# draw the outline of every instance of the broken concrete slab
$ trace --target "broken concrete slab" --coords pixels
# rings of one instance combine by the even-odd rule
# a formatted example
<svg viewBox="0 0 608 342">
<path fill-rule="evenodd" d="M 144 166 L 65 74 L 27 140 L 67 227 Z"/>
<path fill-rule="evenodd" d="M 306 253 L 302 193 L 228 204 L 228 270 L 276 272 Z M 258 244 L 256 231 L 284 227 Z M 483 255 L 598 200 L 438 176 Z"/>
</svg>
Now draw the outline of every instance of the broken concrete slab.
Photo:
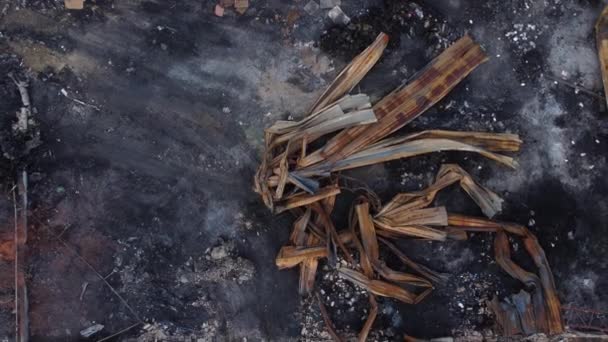
<svg viewBox="0 0 608 342">
<path fill-rule="evenodd" d="M 318 3 L 314 0 L 310 0 L 304 7 L 304 9 L 309 15 L 313 15 L 318 11 L 320 7 Z"/>
<path fill-rule="evenodd" d="M 330 9 L 341 5 L 341 0 L 320 0 L 320 8 L 323 9 Z"/>
<path fill-rule="evenodd" d="M 347 25 L 350 21 L 350 17 L 347 16 L 342 10 L 339 6 L 335 6 L 328 12 L 328 16 L 335 24 L 342 25 Z"/>
</svg>

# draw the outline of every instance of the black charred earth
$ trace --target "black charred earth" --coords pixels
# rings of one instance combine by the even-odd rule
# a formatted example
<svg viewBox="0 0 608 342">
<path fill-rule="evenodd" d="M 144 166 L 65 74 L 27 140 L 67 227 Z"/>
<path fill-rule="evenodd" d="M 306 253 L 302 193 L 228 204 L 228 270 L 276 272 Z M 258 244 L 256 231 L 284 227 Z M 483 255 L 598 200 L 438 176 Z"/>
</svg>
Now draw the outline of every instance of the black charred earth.
<svg viewBox="0 0 608 342">
<path fill-rule="evenodd" d="M 32 341 L 79 341 L 80 331 L 99 323 L 105 327 L 93 337 L 104 338 L 141 321 L 140 325 L 113 339 L 131 341 L 177 340 L 323 340 L 328 338 L 315 301 L 297 294 L 298 271 L 277 271 L 273 258 L 288 238 L 293 217 L 271 215 L 251 188 L 263 145 L 263 129 L 278 119 L 299 118 L 345 64 L 383 31 L 391 37 L 383 57 L 356 89 L 377 100 L 406 81 L 459 36 L 470 34 L 491 57 L 443 100 L 399 133 L 432 128 L 518 133 L 524 142 L 517 170 L 509 170 L 473 154 L 441 153 L 349 171 L 347 175 L 367 184 L 385 201 L 401 191 L 417 190 L 430 184 L 441 163 L 457 163 L 506 200 L 499 219 L 526 225 L 536 234 L 551 264 L 562 304 L 607 312 L 608 193 L 607 170 L 608 122 L 592 27 L 605 1 L 486 1 L 391 1 L 369 0 L 342 1 L 341 8 L 351 19 L 347 25 L 332 23 L 325 9 L 310 10 L 307 1 L 252 0 L 243 16 L 228 8 L 222 18 L 214 15 L 215 2 L 195 0 L 89 0 L 82 11 L 67 11 L 60 0 L 0 0 L 0 134 L 2 188 L 0 242 L 10 238 L 13 228 L 11 192 L 18 170 L 29 172 L 30 229 L 27 275 L 30 304 L 30 325 Z M 405 305 L 383 298 L 372 335 L 376 340 L 401 340 L 404 334 L 422 338 L 493 335 L 494 321 L 484 301 L 518 292 L 523 287 L 495 265 L 491 235 L 473 234 L 468 241 L 437 242 L 405 241 L 398 245 L 414 260 L 451 276 L 419 305 Z M 365 293 L 339 278 L 329 265 L 321 264 L 316 286 L 341 335 L 348 336 L 361 329 L 369 307 Z M 32 149 L 12 128 L 22 101 L 9 73 L 27 81 L 42 144 Z M 0 258 L 0 339 L 13 340 L 11 263 Z M 463 191 L 449 187 L 436 201 L 457 213 L 481 215 Z M 343 227 L 353 193 L 340 198 L 334 217 Z M 534 270 L 522 247 L 513 251 L 516 262 Z M 115 295 L 94 271 L 99 272 L 128 305 Z M 386 254 L 388 265 L 399 269 L 399 263 Z M 566 313 L 567 324 L 580 325 Z"/>
</svg>

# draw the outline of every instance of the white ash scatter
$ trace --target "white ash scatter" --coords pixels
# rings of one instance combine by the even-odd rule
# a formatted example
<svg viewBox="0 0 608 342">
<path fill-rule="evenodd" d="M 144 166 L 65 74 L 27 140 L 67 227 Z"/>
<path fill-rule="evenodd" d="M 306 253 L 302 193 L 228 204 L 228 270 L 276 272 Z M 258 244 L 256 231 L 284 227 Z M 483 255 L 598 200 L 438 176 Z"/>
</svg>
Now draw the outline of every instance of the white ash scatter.
<svg viewBox="0 0 608 342">
<path fill-rule="evenodd" d="M 336 269 L 323 264 L 320 268 L 320 276 L 315 290 L 326 308 L 340 336 L 347 341 L 354 341 L 358 332 L 368 318 L 369 310 L 369 298 L 367 290 L 351 283 L 341 277 Z M 320 311 L 317 296 L 313 294 L 302 299 L 300 311 L 298 315 L 301 323 L 301 338 L 305 341 L 326 341 L 331 340 Z M 385 329 L 372 329 L 368 336 L 368 341 L 392 341 L 398 336 L 392 328 Z M 399 314 L 391 305 L 390 300 L 385 302 L 384 298 L 378 297 L 378 313 L 377 320 L 384 316 L 394 320 Z M 338 267 L 350 267 L 345 259 L 338 257 Z"/>
<path fill-rule="evenodd" d="M 401 180 L 400 184 L 403 186 L 416 186 L 421 189 L 427 186 L 432 183 L 433 175 L 430 175 L 436 173 L 431 171 L 423 174 L 421 173 L 410 172 L 404 171 L 401 175 Z"/>
<path fill-rule="evenodd" d="M 550 51 L 548 59 L 551 74 L 555 77 L 571 81 L 574 83 L 579 83 L 584 87 L 596 91 L 601 90 L 601 81 L 600 68 L 595 43 L 590 44 L 588 37 L 594 35 L 594 29 L 593 24 L 595 21 L 598 13 L 590 9 L 581 8 L 571 11 L 572 15 L 564 16 L 563 20 L 552 33 L 550 40 Z"/>
<path fill-rule="evenodd" d="M 538 181 L 549 175 L 557 177 L 564 183 L 575 189 L 586 189 L 591 187 L 595 166 L 605 164 L 605 157 L 601 156 L 593 159 L 586 158 L 586 152 L 580 152 L 580 147 L 571 141 L 577 141 L 586 130 L 582 128 L 592 123 L 594 119 L 592 114 L 583 112 L 585 119 L 574 122 L 567 127 L 560 127 L 556 122 L 560 116 L 567 115 L 568 111 L 549 90 L 549 85 L 542 87 L 537 96 L 530 99 L 521 109 L 522 128 L 526 130 L 526 135 L 533 136 L 537 145 L 548 147 L 541 150 L 534 148 L 524 148 L 519 158 L 520 172 L 510 173 L 507 178 L 491 179 L 486 184 L 497 191 L 507 190 L 513 191 Z M 581 126 L 580 130 L 576 126 Z"/>
<path fill-rule="evenodd" d="M 319 310 L 317 301 L 315 296 L 309 296 L 302 299 L 301 304 L 301 309 L 298 314 L 301 325 L 300 337 L 305 341 L 327 341 L 331 340 L 331 335 L 327 332 L 325 324 Z"/>
<path fill-rule="evenodd" d="M 411 126 L 419 125 L 426 127 L 438 127 L 445 128 L 461 126 L 463 122 L 466 122 L 466 129 L 473 131 L 481 131 L 507 133 L 511 133 L 510 129 L 501 119 L 501 114 L 497 112 L 496 108 L 490 108 L 473 100 L 473 101 L 458 99 L 451 99 L 444 103 L 440 103 L 437 107 L 439 110 L 448 114 L 440 117 L 422 116 L 416 119 Z M 464 89 L 472 94 L 474 93 L 467 85 Z"/>
<path fill-rule="evenodd" d="M 209 249 L 206 251 L 205 256 L 195 260 L 188 260 L 183 268 L 177 274 L 177 280 L 179 283 L 186 284 L 192 283 L 197 284 L 202 284 L 212 282 L 219 282 L 230 281 L 238 284 L 242 284 L 252 279 L 255 272 L 255 267 L 251 261 L 235 255 L 235 246 L 233 242 L 226 242 Z"/>
<path fill-rule="evenodd" d="M 297 315 L 300 322 L 301 322 L 300 341 L 313 342 L 327 342 L 332 341 L 331 336 L 327 330 L 324 320 L 320 313 L 318 302 L 314 295 L 303 298 L 300 305 L 301 309 Z M 372 329 L 368 336 L 368 341 L 384 342 L 394 340 L 397 335 L 389 328 L 385 331 L 377 329 Z M 337 331 L 342 339 L 346 341 L 356 341 L 357 332 L 354 328 L 349 330 L 339 330 Z M 324 303 L 333 319 L 339 317 L 332 315 L 332 311 L 324 299 Z M 367 298 L 362 304 L 367 305 Z M 379 315 L 384 314 L 380 310 Z"/>
<path fill-rule="evenodd" d="M 356 306 L 366 301 L 367 295 L 367 291 L 354 285 L 340 277 L 337 271 L 333 270 L 328 270 L 327 266 L 323 266 L 323 271 L 326 271 L 322 277 L 319 293 L 324 302 L 324 303 L 329 310 L 339 316 L 348 313 L 352 313 L 356 312 L 357 308 Z M 344 260 L 340 260 L 341 265 L 345 266 L 346 262 Z M 367 308 L 362 311 L 367 314 Z M 362 318 L 367 318 L 365 314 Z"/>
<path fill-rule="evenodd" d="M 190 258 L 181 267 L 171 266 L 176 268 L 176 283 L 183 285 L 219 282 L 234 282 L 240 285 L 251 280 L 255 273 L 255 266 L 251 261 L 236 255 L 235 244 L 231 241 L 224 242 L 220 240 L 218 244 L 206 250 L 204 255 L 196 259 Z M 143 249 L 132 247 L 130 238 L 125 241 L 119 239 L 120 251 L 114 259 L 114 269 L 112 273 L 118 273 L 123 284 L 129 284 L 129 291 L 137 292 L 138 288 L 150 280 L 152 276 L 146 272 L 139 272 L 138 266 L 147 258 Z"/>
<path fill-rule="evenodd" d="M 183 266 L 176 270 L 175 284 L 177 288 L 196 286 L 198 288 L 204 288 L 209 285 L 221 284 L 225 291 L 240 291 L 239 289 L 252 279 L 255 273 L 255 268 L 252 262 L 236 255 L 236 247 L 233 241 L 220 242 L 213 247 L 206 250 L 204 255 L 197 259 L 188 259 Z M 215 341 L 226 334 L 220 331 L 225 324 L 229 329 L 233 322 L 229 319 L 225 320 L 222 316 L 223 309 L 208 294 L 201 294 L 199 298 L 189 303 L 189 305 L 200 310 L 210 318 L 194 329 L 183 329 L 170 323 L 151 322 L 143 327 L 141 335 L 135 339 L 129 340 L 134 342 L 147 341 L 187 341 L 206 342 Z M 251 331 L 244 334 L 244 336 L 250 336 L 259 335 L 258 331 Z M 242 332 L 237 332 L 235 336 L 240 334 Z"/>
<path fill-rule="evenodd" d="M 143 249 L 134 247 L 131 244 L 130 238 L 125 241 L 118 239 L 119 251 L 114 259 L 114 267 L 111 273 L 118 273 L 122 284 L 128 284 L 128 292 L 138 293 L 143 288 L 145 288 L 145 284 L 150 281 L 151 275 L 147 272 L 141 272 L 139 267 L 144 261 L 146 257 Z"/>
<path fill-rule="evenodd" d="M 452 29 L 449 27 L 447 22 L 443 19 L 438 18 L 432 13 L 425 12 L 423 8 L 418 4 L 414 2 L 410 2 L 407 4 L 416 18 L 422 22 L 422 26 L 426 29 L 428 29 L 429 38 L 434 41 L 434 45 L 426 51 L 429 56 L 433 56 L 436 55 L 451 45 L 454 40 Z M 401 24 L 405 26 L 410 26 L 409 35 L 413 37 L 416 35 L 412 25 L 407 25 L 402 17 L 400 18 Z"/>
<path fill-rule="evenodd" d="M 537 48 L 536 42 L 541 34 L 544 27 L 535 24 L 527 23 L 528 24 L 520 23 L 514 23 L 511 30 L 505 33 L 504 37 L 508 40 L 513 43 L 517 50 L 521 53 L 526 53 Z"/>
<path fill-rule="evenodd" d="M 193 331 L 190 329 L 184 329 L 176 326 L 170 323 L 155 323 L 145 324 L 141 329 L 141 334 L 135 338 L 126 338 L 124 342 L 148 342 L 152 341 L 175 342 L 182 342 L 186 341 L 199 342 L 208 342 L 217 341 L 218 336 L 219 322 L 215 320 L 210 321 L 202 324 L 198 331 Z"/>
<path fill-rule="evenodd" d="M 492 329 L 485 329 L 481 331 L 471 330 L 467 330 L 461 331 L 461 335 L 453 339 L 454 342 L 478 342 L 493 341 L 497 341 L 497 337 Z M 448 341 L 453 341 L 451 340 L 445 340 Z"/>
<path fill-rule="evenodd" d="M 448 309 L 458 315 L 463 317 L 462 325 L 452 331 L 452 336 L 464 337 L 478 327 L 481 321 L 490 320 L 492 315 L 485 302 L 491 300 L 495 294 L 494 290 L 500 281 L 495 275 L 488 273 L 484 273 L 465 272 L 450 278 L 450 283 L 455 289 L 450 301 L 447 304 Z"/>
<path fill-rule="evenodd" d="M 340 324 L 346 317 L 346 320 L 353 319 L 357 321 L 364 322 L 367 317 L 368 309 L 368 298 L 367 291 L 354 285 L 340 277 L 336 269 L 331 269 L 327 264 L 320 267 L 320 280 L 316 285 L 316 290 L 318 294 L 337 327 L 344 330 L 339 331 L 341 335 L 352 334 L 356 330 L 347 324 Z M 301 306 L 300 319 L 302 326 L 301 337 L 308 341 L 317 341 L 331 339 L 319 310 L 319 304 L 315 295 L 311 295 L 303 299 Z M 348 265 L 344 259 L 339 256 L 339 265 L 344 267 Z"/>
</svg>

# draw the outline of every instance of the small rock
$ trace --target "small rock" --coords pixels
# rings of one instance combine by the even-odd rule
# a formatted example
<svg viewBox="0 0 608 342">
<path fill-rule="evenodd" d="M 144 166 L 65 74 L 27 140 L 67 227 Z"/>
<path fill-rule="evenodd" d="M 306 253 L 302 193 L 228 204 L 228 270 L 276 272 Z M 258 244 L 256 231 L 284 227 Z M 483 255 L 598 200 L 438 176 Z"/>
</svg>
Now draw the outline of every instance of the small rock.
<svg viewBox="0 0 608 342">
<path fill-rule="evenodd" d="M 239 276 L 237 280 L 238 283 L 241 284 L 248 281 L 252 278 L 251 274 L 243 274 Z"/>
<path fill-rule="evenodd" d="M 80 334 L 83 338 L 87 338 L 90 337 L 104 329 L 104 325 L 100 324 L 95 324 L 81 331 L 80 330 Z"/>
<path fill-rule="evenodd" d="M 225 247 L 223 246 L 217 246 L 219 247 L 214 247 L 211 251 L 211 258 L 215 260 L 223 259 L 224 258 L 228 256 L 228 253 Z"/>
<path fill-rule="evenodd" d="M 224 7 L 223 7 L 219 4 L 217 4 L 215 5 L 214 14 L 219 17 L 223 17 L 224 13 Z"/>
</svg>

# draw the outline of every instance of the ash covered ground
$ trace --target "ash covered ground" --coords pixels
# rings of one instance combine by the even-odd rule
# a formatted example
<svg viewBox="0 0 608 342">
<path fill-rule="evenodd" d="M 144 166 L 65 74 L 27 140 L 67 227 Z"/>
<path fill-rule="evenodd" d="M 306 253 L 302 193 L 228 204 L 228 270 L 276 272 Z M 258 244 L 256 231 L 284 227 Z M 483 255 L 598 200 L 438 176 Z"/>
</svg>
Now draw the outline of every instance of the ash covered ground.
<svg viewBox="0 0 608 342">
<path fill-rule="evenodd" d="M 606 170 L 608 124 L 592 27 L 605 2 L 552 0 L 540 1 L 343 1 L 342 10 L 353 19 L 348 26 L 335 26 L 327 17 L 327 10 L 305 11 L 306 1 L 253 1 L 244 16 L 228 10 L 224 17 L 213 16 L 214 2 L 186 0 L 90 0 L 83 11 L 65 11 L 61 0 L 0 1 L 0 108 L 4 114 L 0 124 L 2 186 L 0 242 L 11 238 L 13 205 L 10 193 L 17 170 L 26 167 L 30 176 L 30 233 L 27 277 L 29 286 L 31 331 L 33 341 L 78 340 L 80 331 L 96 323 L 106 326 L 95 338 L 108 336 L 140 320 L 147 323 L 120 336 L 118 340 L 148 341 L 191 337 L 206 340 L 327 340 L 316 304 L 297 295 L 297 271 L 277 271 L 273 258 L 288 238 L 292 217 L 271 215 L 251 189 L 251 181 L 261 153 L 263 129 L 278 119 L 299 118 L 345 64 L 383 30 L 392 40 L 384 56 L 357 89 L 377 100 L 413 75 L 457 37 L 469 32 L 491 57 L 443 100 L 402 131 L 437 128 L 519 133 L 525 142 L 517 170 L 509 170 L 475 155 L 443 153 L 354 170 L 347 175 L 363 180 L 386 201 L 396 193 L 428 186 L 442 162 L 455 162 L 505 198 L 506 207 L 499 218 L 527 225 L 538 237 L 551 263 L 562 304 L 608 312 L 606 265 L 608 213 Z M 494 264 L 491 237 L 477 234 L 468 241 L 443 243 L 408 241 L 400 244 L 410 257 L 452 277 L 417 306 L 405 306 L 391 300 L 380 301 L 380 315 L 371 335 L 378 340 L 399 340 L 404 333 L 422 338 L 492 334 L 493 321 L 483 301 L 518 291 L 522 287 Z M 342 334 L 355 333 L 363 323 L 367 301 L 357 288 L 339 280 L 328 267 L 317 280 L 323 299 Z M 28 152 L 11 130 L 13 114 L 20 106 L 18 91 L 5 75 L 10 72 L 30 79 L 30 91 L 43 144 Z M 12 263 L 0 259 L 0 339 L 12 339 Z M 480 214 L 460 190 L 450 189 L 437 199 L 455 213 Z M 137 318 L 75 254 L 56 240 L 58 234 L 83 257 L 125 298 Z M 530 268 L 530 261 L 515 252 L 515 259 Z M 345 212 L 349 199 L 346 195 L 337 209 Z"/>
</svg>

